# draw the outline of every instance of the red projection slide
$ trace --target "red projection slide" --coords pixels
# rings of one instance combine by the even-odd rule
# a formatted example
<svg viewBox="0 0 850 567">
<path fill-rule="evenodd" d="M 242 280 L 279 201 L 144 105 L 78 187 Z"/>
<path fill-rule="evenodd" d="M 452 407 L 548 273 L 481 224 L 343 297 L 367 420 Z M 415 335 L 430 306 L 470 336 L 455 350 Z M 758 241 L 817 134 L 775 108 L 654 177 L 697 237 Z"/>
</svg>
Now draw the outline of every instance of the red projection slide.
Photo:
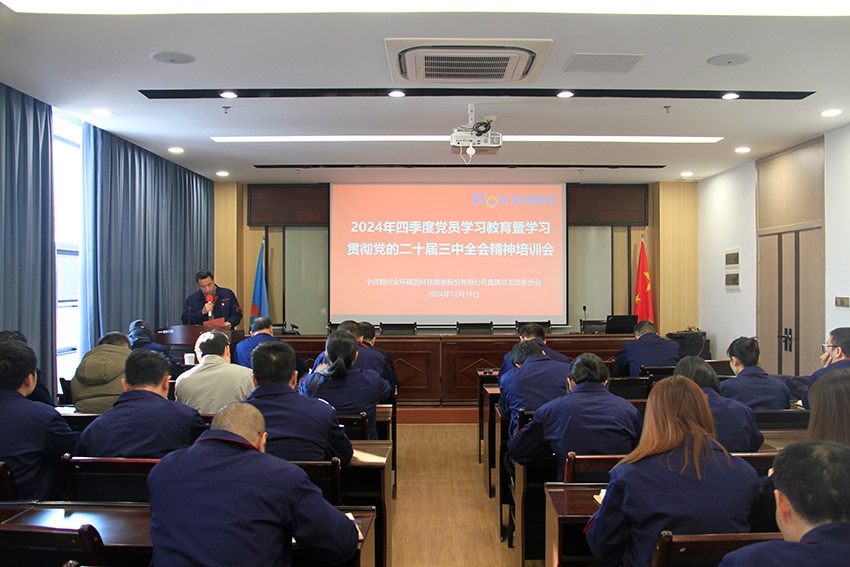
<svg viewBox="0 0 850 567">
<path fill-rule="evenodd" d="M 443 325 L 454 325 L 456 321 L 513 324 L 516 320 L 566 322 L 566 260 L 564 184 L 334 184 L 331 189 L 330 258 L 330 321 L 339 322 L 346 319 Z"/>
</svg>

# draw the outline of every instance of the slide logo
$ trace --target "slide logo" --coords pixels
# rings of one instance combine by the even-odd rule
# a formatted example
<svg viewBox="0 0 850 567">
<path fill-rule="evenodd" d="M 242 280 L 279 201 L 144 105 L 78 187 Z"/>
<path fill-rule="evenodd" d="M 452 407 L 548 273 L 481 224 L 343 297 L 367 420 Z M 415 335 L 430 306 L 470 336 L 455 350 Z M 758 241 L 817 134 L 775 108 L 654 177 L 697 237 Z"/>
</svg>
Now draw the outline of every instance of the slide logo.
<svg viewBox="0 0 850 567">
<path fill-rule="evenodd" d="M 472 205 L 482 205 L 492 209 L 501 206 L 521 206 L 525 205 L 536 206 L 553 206 L 557 205 L 557 196 L 549 195 L 520 194 L 488 195 L 486 192 L 476 191 L 472 193 Z"/>
</svg>

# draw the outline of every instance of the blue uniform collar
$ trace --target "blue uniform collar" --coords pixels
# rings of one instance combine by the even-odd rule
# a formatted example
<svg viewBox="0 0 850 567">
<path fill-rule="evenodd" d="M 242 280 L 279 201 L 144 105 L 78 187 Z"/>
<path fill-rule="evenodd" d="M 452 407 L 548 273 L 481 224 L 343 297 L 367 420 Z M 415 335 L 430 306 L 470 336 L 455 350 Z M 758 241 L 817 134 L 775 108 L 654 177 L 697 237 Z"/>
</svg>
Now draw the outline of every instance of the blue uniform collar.
<svg viewBox="0 0 850 567">
<path fill-rule="evenodd" d="M 739 372 L 738 377 L 748 376 L 752 377 L 756 377 L 769 376 L 760 366 L 752 366 L 746 367 Z"/>
<path fill-rule="evenodd" d="M 239 446 L 247 450 L 260 451 L 257 448 L 244 438 L 236 434 L 226 430 L 218 429 L 212 429 L 206 431 L 199 436 L 195 443 L 198 443 L 206 441 L 219 441 Z"/>
<path fill-rule="evenodd" d="M 17 390 L 8 390 L 2 389 L 4 390 L 0 390 L 0 398 L 17 399 L 25 399 L 25 396 L 21 395 Z"/>
<path fill-rule="evenodd" d="M 296 394 L 296 392 L 285 383 L 281 382 L 276 382 L 270 384 L 260 385 L 255 388 L 251 393 L 248 398 L 249 399 L 269 396 L 291 394 Z"/>
<path fill-rule="evenodd" d="M 835 522 L 815 527 L 802 536 L 800 543 L 819 543 L 825 541 L 833 541 L 846 542 L 850 537 L 850 522 Z"/>
<path fill-rule="evenodd" d="M 166 399 L 154 392 L 147 390 L 137 389 L 139 390 L 128 390 L 121 393 L 116 401 L 113 405 L 115 406 L 127 402 L 140 399 L 155 399 L 164 400 Z"/>
<path fill-rule="evenodd" d="M 570 394 L 581 393 L 609 393 L 607 389 L 603 384 L 596 382 L 583 382 L 576 385 L 571 389 Z"/>
</svg>

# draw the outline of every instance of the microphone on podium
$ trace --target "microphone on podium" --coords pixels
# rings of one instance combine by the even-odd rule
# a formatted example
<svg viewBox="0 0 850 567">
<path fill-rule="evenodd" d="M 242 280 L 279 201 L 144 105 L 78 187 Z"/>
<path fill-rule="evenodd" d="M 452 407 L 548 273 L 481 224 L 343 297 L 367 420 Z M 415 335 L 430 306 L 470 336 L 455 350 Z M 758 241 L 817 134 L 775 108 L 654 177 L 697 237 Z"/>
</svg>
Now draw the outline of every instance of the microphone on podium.
<svg viewBox="0 0 850 567">
<path fill-rule="evenodd" d="M 214 298 L 213 295 L 209 294 L 205 298 L 207 303 L 212 303 Z M 208 319 L 211 320 L 213 319 L 213 313 L 212 308 L 208 313 Z"/>
</svg>

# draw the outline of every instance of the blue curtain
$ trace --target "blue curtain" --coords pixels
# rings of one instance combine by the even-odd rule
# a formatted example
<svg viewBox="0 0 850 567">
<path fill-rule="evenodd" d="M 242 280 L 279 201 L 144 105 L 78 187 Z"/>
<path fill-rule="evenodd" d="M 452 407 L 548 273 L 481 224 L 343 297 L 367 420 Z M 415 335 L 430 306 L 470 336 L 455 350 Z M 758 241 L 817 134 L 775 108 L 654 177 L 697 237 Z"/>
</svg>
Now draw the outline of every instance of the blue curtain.
<svg viewBox="0 0 850 567">
<path fill-rule="evenodd" d="M 0 329 L 22 331 L 37 354 L 39 364 L 52 395 L 56 395 L 55 364 L 55 310 L 56 300 L 55 281 L 52 156 L 52 114 L 50 106 L 0 83 L 0 235 L 0 275 L 3 305 L 0 309 Z"/>
<path fill-rule="evenodd" d="M 194 274 L 201 268 L 213 268 L 213 182 L 203 177 L 107 132 L 87 124 L 83 126 L 84 228 L 83 232 L 81 317 L 83 321 L 81 348 L 84 353 L 107 331 L 120 331 L 126 333 L 129 323 L 136 319 L 145 319 L 155 328 L 179 324 L 186 295 L 195 289 Z"/>
</svg>

